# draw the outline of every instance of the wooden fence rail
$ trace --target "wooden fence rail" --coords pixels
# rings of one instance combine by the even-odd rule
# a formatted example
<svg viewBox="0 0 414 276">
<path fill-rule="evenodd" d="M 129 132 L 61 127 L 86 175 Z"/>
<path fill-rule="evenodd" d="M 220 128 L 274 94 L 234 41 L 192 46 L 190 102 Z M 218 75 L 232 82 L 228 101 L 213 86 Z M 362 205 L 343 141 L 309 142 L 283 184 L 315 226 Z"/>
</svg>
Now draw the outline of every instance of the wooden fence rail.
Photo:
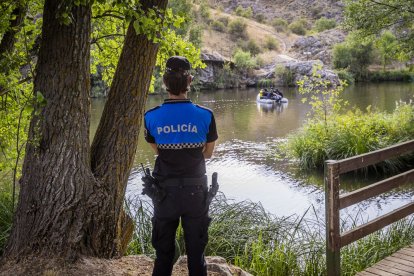
<svg viewBox="0 0 414 276">
<path fill-rule="evenodd" d="M 339 195 L 340 185 L 340 175 L 348 172 L 357 170 L 390 159 L 406 154 L 414 152 L 414 139 L 413 140 L 365 154 L 337 161 L 335 160 L 329 160 L 325 162 L 325 189 L 326 227 L 326 251 L 327 273 L 330 276 L 340 276 L 340 249 L 343 247 L 409 215 L 414 213 L 414 202 L 408 204 L 353 229 L 341 234 L 340 229 L 340 210 L 362 201 L 381 194 L 400 186 L 414 181 L 414 169 L 397 175 L 375 183 L 368 186 L 343 195 Z"/>
</svg>

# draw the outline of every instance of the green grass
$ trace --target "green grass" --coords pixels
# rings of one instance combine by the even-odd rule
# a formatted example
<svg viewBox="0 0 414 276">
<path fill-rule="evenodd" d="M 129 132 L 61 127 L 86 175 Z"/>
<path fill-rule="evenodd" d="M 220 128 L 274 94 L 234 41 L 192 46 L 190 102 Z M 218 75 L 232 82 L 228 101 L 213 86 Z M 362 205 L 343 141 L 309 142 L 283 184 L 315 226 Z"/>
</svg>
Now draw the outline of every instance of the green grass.
<svg viewBox="0 0 414 276">
<path fill-rule="evenodd" d="M 308 169 L 319 168 L 323 168 L 324 161 L 330 159 L 338 160 L 365 153 L 390 146 L 405 141 L 414 139 L 414 104 L 399 104 L 394 113 L 376 112 L 372 111 L 362 112 L 358 110 L 352 111 L 341 115 L 331 116 L 326 123 L 321 120 L 310 120 L 299 130 L 288 138 L 282 149 L 288 156 L 297 160 L 302 168 Z M 396 172 L 404 168 L 408 160 L 412 160 L 412 157 L 404 156 L 400 158 L 391 160 L 377 164 L 374 169 L 389 172 Z"/>
<path fill-rule="evenodd" d="M 0 183 L 0 256 L 2 255 L 4 247 L 7 241 L 8 236 L 9 236 L 12 224 L 13 213 L 12 204 L 12 196 L 11 192 L 7 189 L 5 189 Z"/>
<path fill-rule="evenodd" d="M 368 72 L 367 75 L 367 80 L 375 82 L 385 81 L 389 81 L 410 82 L 414 82 L 414 72 L 411 72 L 407 70 L 393 70 L 391 71 L 376 71 Z"/>
<path fill-rule="evenodd" d="M 209 241 L 205 254 L 225 257 L 228 262 L 232 263 L 253 274 L 262 276 L 281 275 L 326 275 L 324 223 L 312 208 L 307 212 L 313 212 L 317 219 L 311 220 L 305 217 L 306 213 L 302 216 L 295 216 L 278 218 L 266 212 L 260 204 L 249 201 L 237 202 L 226 198 L 223 194 L 219 194 L 213 202 L 210 213 L 213 220 L 209 230 Z M 414 219 L 410 217 L 343 248 L 341 252 L 342 256 L 342 275 L 353 275 L 414 241 Z M 128 202 L 129 210 L 133 212 L 137 225 L 134 238 L 130 245 L 128 254 L 146 254 L 154 258 L 154 252 L 149 243 L 151 228 L 149 223 L 152 212 L 151 206 L 143 204 L 139 197 Z M 185 254 L 182 229 L 180 227 L 176 239 L 177 248 L 177 256 Z"/>
</svg>

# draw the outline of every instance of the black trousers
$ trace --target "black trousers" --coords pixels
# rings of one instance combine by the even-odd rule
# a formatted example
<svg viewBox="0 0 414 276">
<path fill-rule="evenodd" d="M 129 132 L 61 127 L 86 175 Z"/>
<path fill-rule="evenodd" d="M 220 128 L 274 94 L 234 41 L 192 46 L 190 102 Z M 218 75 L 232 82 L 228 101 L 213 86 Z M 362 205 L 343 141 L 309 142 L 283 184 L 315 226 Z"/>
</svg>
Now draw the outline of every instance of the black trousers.
<svg viewBox="0 0 414 276">
<path fill-rule="evenodd" d="M 208 216 L 208 206 L 206 206 L 207 184 L 199 185 L 165 187 L 167 194 L 166 198 L 160 203 L 154 204 L 154 216 L 152 219 L 153 226 L 152 237 L 152 244 L 156 251 L 156 258 L 152 276 L 170 276 L 172 272 L 175 253 L 175 242 L 176 230 L 179 224 L 180 218 L 183 227 L 186 250 L 188 258 L 188 267 L 190 276 L 207 276 L 207 270 L 204 255 L 204 251 L 208 241 L 208 227 L 211 220 Z"/>
</svg>

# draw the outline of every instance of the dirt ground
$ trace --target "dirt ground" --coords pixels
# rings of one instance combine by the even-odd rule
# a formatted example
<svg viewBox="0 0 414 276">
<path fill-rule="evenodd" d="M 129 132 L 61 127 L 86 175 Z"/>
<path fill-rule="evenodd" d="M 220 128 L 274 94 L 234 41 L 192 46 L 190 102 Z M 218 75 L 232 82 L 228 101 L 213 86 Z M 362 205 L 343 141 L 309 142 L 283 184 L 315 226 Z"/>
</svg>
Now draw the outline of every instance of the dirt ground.
<svg viewBox="0 0 414 276">
<path fill-rule="evenodd" d="M 151 258 L 141 255 L 133 255 L 115 259 L 83 258 L 73 264 L 65 264 L 58 260 L 53 260 L 34 258 L 23 260 L 18 263 L 7 263 L 0 267 L 0 275 L 3 276 L 55 276 L 99 276 L 150 276 L 152 272 L 154 262 Z M 232 265 L 228 265 L 223 257 L 206 257 L 209 276 L 250 276 L 250 274 Z M 183 276 L 188 274 L 186 256 L 179 258 L 174 267 L 173 276 Z"/>
</svg>

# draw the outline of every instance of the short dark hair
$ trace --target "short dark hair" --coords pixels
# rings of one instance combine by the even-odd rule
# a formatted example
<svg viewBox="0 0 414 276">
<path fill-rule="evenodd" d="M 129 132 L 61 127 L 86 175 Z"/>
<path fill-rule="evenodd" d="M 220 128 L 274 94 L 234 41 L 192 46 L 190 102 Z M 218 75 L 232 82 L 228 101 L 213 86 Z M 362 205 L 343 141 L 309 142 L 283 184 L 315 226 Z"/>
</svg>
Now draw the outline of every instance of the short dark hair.
<svg viewBox="0 0 414 276">
<path fill-rule="evenodd" d="M 183 92 L 187 92 L 189 88 L 188 87 L 188 76 L 190 76 L 189 70 L 191 69 L 191 65 L 189 61 L 185 57 L 179 56 L 173 56 L 167 59 L 165 72 L 163 76 L 163 80 L 166 86 L 168 92 L 174 95 L 178 95 Z"/>
</svg>

